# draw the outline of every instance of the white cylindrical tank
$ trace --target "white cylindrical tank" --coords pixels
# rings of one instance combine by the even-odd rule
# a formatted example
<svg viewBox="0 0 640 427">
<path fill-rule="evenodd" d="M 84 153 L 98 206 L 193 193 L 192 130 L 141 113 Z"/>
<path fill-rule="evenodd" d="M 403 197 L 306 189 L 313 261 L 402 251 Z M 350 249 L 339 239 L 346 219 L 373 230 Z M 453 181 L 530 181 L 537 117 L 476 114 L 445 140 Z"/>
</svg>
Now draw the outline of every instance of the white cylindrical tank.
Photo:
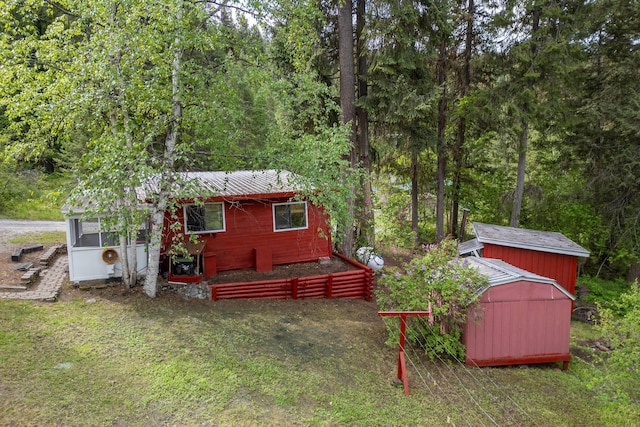
<svg viewBox="0 0 640 427">
<path fill-rule="evenodd" d="M 384 265 L 383 257 L 379 254 L 375 253 L 373 247 L 360 247 L 356 252 L 356 259 L 362 263 L 373 269 L 375 271 L 382 269 Z"/>
</svg>

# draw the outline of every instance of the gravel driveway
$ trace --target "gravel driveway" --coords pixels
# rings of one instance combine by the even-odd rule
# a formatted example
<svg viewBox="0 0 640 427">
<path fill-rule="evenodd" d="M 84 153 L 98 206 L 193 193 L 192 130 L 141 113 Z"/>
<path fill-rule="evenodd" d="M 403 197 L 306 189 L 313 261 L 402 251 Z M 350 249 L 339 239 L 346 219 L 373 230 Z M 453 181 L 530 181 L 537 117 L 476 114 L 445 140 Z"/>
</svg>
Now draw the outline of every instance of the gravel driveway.
<svg viewBox="0 0 640 427">
<path fill-rule="evenodd" d="M 8 239 L 16 235 L 17 235 L 29 232 L 55 231 L 65 231 L 65 221 L 43 221 L 21 220 L 0 219 L 0 243 L 7 243 Z"/>
</svg>

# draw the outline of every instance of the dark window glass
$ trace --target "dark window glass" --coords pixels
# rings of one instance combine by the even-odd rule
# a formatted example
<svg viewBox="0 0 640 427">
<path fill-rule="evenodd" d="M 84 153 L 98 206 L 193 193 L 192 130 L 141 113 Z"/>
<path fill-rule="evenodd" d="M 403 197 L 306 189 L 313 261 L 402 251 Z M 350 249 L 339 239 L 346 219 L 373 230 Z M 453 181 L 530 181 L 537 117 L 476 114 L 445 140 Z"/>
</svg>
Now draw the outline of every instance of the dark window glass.
<svg viewBox="0 0 640 427">
<path fill-rule="evenodd" d="M 198 233 L 224 231 L 224 220 L 223 203 L 212 203 L 201 206 L 193 205 L 186 206 L 185 210 L 186 222 L 186 231 L 189 233 Z"/>
<path fill-rule="evenodd" d="M 295 203 L 274 205 L 274 222 L 276 230 L 299 229 L 307 227 L 307 222 L 306 203 L 301 202 Z"/>
</svg>

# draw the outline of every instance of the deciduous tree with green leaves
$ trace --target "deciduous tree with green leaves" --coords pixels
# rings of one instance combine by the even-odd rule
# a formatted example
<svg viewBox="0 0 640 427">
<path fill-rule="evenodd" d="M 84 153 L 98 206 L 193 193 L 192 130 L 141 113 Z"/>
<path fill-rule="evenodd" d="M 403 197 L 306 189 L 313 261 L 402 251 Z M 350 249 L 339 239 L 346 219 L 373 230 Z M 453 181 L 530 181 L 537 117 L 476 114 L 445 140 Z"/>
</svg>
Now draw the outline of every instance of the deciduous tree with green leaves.
<svg viewBox="0 0 640 427">
<path fill-rule="evenodd" d="M 264 46 L 258 38 L 252 46 L 227 42 L 235 30 L 224 5 L 186 0 L 172 0 L 160 3 L 123 0 L 34 2 L 5 2 L 8 10 L 0 16 L 3 27 L 13 29 L 2 34 L 0 49 L 2 61 L 0 94 L 10 125 L 17 138 L 3 150 L 6 156 L 36 156 L 45 149 L 46 136 L 55 135 L 83 157 L 74 161 L 74 170 L 82 184 L 76 200 L 90 196 L 87 214 L 109 217 L 105 222 L 120 233 L 125 285 L 130 286 L 136 282 L 136 259 L 128 245 L 143 220 L 150 218 L 149 260 L 144 289 L 149 296 L 155 296 L 162 232 L 166 210 L 174 209 L 173 202 L 189 189 L 176 172 L 198 165 L 220 169 L 243 165 L 289 169 L 304 175 L 307 193 L 324 204 L 329 212 L 343 212 L 343 203 L 333 190 L 343 183 L 337 177 L 347 140 L 341 127 L 329 124 L 326 119 L 332 107 L 323 104 L 325 91 L 318 91 L 317 79 L 305 70 L 286 76 L 263 62 Z M 255 95 L 264 101 L 254 117 L 264 116 L 263 142 L 241 130 L 249 110 L 246 101 Z M 196 148 L 208 150 L 206 161 L 194 162 Z M 138 209 L 140 189 L 145 189 L 144 209 Z M 40 17 L 47 16 L 47 24 L 42 28 Z M 294 57 L 301 65 L 305 58 Z M 333 218 L 345 220 L 338 214 Z"/>
<path fill-rule="evenodd" d="M 445 239 L 440 244 L 426 245 L 422 248 L 424 255 L 417 257 L 402 269 L 388 270 L 380 280 L 381 287 L 376 291 L 376 298 L 381 309 L 396 311 L 414 311 L 431 309 L 432 327 L 414 326 L 407 330 L 407 338 L 423 346 L 430 357 L 460 358 L 464 357 L 464 347 L 460 340 L 463 325 L 467 318 L 467 309 L 475 304 L 481 291 L 488 286 L 488 279 L 481 275 L 462 258 L 457 258 L 457 244 L 455 240 Z M 389 324 L 390 343 L 397 343 L 397 324 Z"/>
</svg>

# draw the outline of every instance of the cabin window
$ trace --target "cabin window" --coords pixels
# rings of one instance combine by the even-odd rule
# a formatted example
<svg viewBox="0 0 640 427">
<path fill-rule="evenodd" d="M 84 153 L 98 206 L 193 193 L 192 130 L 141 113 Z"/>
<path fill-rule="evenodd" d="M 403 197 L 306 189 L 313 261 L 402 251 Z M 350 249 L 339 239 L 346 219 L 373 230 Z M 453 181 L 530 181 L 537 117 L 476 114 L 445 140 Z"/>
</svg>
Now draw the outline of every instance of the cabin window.
<svg viewBox="0 0 640 427">
<path fill-rule="evenodd" d="M 104 231 L 105 226 L 100 218 L 87 218 L 83 219 L 75 218 L 71 221 L 71 234 L 73 247 L 98 247 L 119 246 L 119 237 L 116 231 Z M 146 221 L 138 227 L 138 234 L 136 237 L 136 243 L 142 243 L 146 241 L 147 227 Z"/>
<path fill-rule="evenodd" d="M 184 207 L 185 217 L 185 229 L 188 234 L 197 234 L 217 232 L 221 232 L 225 231 L 225 224 L 224 203 L 220 202 L 216 203 L 207 203 L 203 205 L 187 205 Z"/>
<path fill-rule="evenodd" d="M 307 212 L 307 206 L 306 202 L 293 202 L 287 203 L 273 204 L 273 209 L 274 231 L 285 231 L 290 230 L 305 229 L 308 227 Z"/>
</svg>

